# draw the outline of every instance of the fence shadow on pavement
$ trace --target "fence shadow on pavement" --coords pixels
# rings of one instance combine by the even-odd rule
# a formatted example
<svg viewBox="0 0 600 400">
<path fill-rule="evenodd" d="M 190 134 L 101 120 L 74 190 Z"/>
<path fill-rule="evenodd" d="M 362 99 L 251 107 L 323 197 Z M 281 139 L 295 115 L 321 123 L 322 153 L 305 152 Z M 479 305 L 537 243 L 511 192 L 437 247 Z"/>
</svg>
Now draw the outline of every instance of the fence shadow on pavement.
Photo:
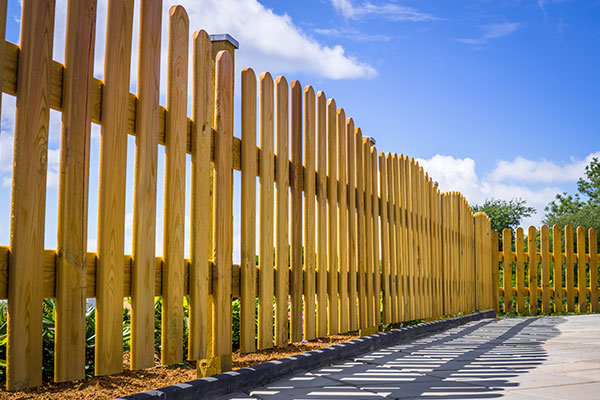
<svg viewBox="0 0 600 400">
<path fill-rule="evenodd" d="M 356 399 L 379 398 L 470 399 L 488 399 L 501 397 L 505 389 L 516 387 L 520 384 L 514 380 L 547 360 L 547 353 L 543 346 L 545 342 L 559 335 L 558 325 L 565 321 L 560 317 L 487 320 L 473 323 L 410 342 L 381 349 L 345 362 L 307 372 L 248 392 L 242 396 L 238 395 L 228 396 L 227 399 Z"/>
</svg>

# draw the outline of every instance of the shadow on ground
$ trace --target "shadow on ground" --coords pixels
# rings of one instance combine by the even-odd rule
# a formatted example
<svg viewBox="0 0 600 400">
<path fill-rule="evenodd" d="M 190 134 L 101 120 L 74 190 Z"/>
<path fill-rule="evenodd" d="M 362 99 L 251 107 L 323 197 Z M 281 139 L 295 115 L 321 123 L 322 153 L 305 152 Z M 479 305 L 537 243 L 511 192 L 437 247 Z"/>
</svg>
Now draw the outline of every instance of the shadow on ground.
<svg viewBox="0 0 600 400">
<path fill-rule="evenodd" d="M 488 399 L 501 397 L 503 391 L 519 385 L 519 376 L 542 364 L 548 357 L 542 344 L 559 334 L 558 325 L 565 321 L 560 317 L 545 318 L 523 318 L 479 321 L 407 343 L 382 349 L 345 362 L 303 373 L 248 392 L 226 396 L 227 399 L 354 399 L 381 398 L 472 399 Z"/>
</svg>

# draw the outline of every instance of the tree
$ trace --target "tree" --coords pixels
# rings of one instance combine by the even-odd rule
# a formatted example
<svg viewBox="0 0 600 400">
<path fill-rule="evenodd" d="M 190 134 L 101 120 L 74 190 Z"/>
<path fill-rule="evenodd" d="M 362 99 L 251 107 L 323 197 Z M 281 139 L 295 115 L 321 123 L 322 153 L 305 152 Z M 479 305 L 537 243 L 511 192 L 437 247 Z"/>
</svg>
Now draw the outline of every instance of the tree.
<svg viewBox="0 0 600 400">
<path fill-rule="evenodd" d="M 523 218 L 529 217 L 536 212 L 535 208 L 527 206 L 526 201 L 521 199 L 513 199 L 509 201 L 491 198 L 490 199 L 486 199 L 482 205 L 476 205 L 472 207 L 473 212 L 483 212 L 491 219 L 491 229 L 500 232 L 505 228 L 508 228 L 512 230 L 519 226 Z"/>
<path fill-rule="evenodd" d="M 552 225 L 556 224 L 562 226 L 569 225 L 600 229 L 600 160 L 597 158 L 593 158 L 589 165 L 585 167 L 584 177 L 580 178 L 577 183 L 578 193 L 574 195 L 569 195 L 566 193 L 558 194 L 555 199 L 545 208 L 546 213 L 543 222 L 548 225 Z"/>
</svg>

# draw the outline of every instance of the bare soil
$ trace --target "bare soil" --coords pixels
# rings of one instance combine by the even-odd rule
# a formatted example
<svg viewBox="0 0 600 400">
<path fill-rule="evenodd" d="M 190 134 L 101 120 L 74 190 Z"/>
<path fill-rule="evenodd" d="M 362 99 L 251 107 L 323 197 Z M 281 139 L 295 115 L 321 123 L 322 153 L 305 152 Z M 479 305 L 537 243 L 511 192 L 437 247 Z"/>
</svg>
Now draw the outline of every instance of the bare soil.
<svg viewBox="0 0 600 400">
<path fill-rule="evenodd" d="M 175 367 L 165 367 L 158 364 L 158 359 L 156 359 L 156 365 L 152 368 L 140 370 L 129 370 L 129 355 L 127 352 L 124 356 L 124 373 L 115 375 L 87 378 L 83 380 L 65 383 L 53 383 L 49 382 L 40 387 L 17 392 L 8 392 L 2 387 L 0 391 L 0 399 L 12 400 L 23 399 L 58 400 L 97 400 L 112 399 L 130 394 L 163 387 L 196 379 L 195 363 L 188 363 Z M 309 342 L 293 343 L 284 346 L 242 355 L 237 351 L 233 353 L 233 370 L 318 349 L 358 338 L 356 334 L 348 335 L 335 335 Z"/>
</svg>

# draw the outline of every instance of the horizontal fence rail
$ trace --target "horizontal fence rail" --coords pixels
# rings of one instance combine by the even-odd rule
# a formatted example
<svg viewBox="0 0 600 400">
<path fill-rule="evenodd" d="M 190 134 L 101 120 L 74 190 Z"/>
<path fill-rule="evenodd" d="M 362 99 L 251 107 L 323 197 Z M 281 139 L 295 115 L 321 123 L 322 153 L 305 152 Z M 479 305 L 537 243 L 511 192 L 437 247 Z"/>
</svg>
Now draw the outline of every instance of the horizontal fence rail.
<svg viewBox="0 0 600 400">
<path fill-rule="evenodd" d="M 42 299 L 56 298 L 54 381 L 60 382 L 85 378 L 86 299 L 95 298 L 95 375 L 117 374 L 123 370 L 123 300 L 131 299 L 131 369 L 153 367 L 155 347 L 155 297 L 161 297 L 160 362 L 166 365 L 197 360 L 199 377 L 232 368 L 232 298 L 240 300 L 239 339 L 241 353 L 357 330 L 364 336 L 388 324 L 493 308 L 497 305 L 497 263 L 506 257 L 498 252 L 487 215 L 473 212 L 464 197 L 458 192 L 442 193 L 416 160 L 400 154 L 381 153 L 335 102 L 313 88 L 266 72 L 257 77 L 251 68 L 241 71 L 241 109 L 236 114 L 233 99 L 235 46 L 231 40 L 212 40 L 204 30 L 194 32 L 190 40 L 188 15 L 180 5 L 169 9 L 166 108 L 159 105 L 162 1 L 141 1 L 137 95 L 129 92 L 134 0 L 108 2 L 104 80 L 93 79 L 96 0 L 72 0 L 68 2 L 64 65 L 52 60 L 54 1 L 23 0 L 20 45 L 4 42 L 0 63 L 3 67 L 2 91 L 17 98 L 11 208 L 10 246 L 0 247 L 0 298 L 8 303 L 7 388 L 12 391 L 42 384 Z M 57 249 L 44 249 L 46 175 L 50 108 L 62 112 Z M 89 188 L 91 122 L 101 124 L 99 190 Z M 98 197 L 97 252 L 87 253 L 88 198 L 91 192 Z M 124 254 L 125 194 L 134 191 L 132 255 Z M 163 257 L 156 257 L 157 185 L 164 187 Z M 135 136 L 134 186 L 126 187 L 127 134 Z M 233 265 L 233 215 L 241 215 L 240 265 Z M 185 199 L 191 204 L 189 258 L 185 259 Z M 164 183 L 156 181 L 160 145 L 165 149 Z M 233 187 L 233 170 L 241 171 L 241 192 Z M 185 175 L 189 164 L 192 187 L 186 191 Z M 234 118 L 241 118 L 239 137 L 234 136 Z M 192 97 L 192 116 L 187 117 L 187 98 Z M 526 261 L 517 247 L 518 266 Z M 234 209 L 234 197 L 240 198 L 240 209 Z M 184 343 L 184 318 L 189 330 Z"/>
<path fill-rule="evenodd" d="M 551 228 L 544 225 L 539 230 L 532 226 L 528 228 L 526 238 L 523 228 L 517 228 L 515 237 L 510 229 L 504 229 L 499 243 L 497 231 L 493 233 L 492 245 L 494 246 L 495 268 L 494 282 L 498 284 L 497 290 L 499 303 L 495 307 L 506 312 L 530 313 L 599 312 L 599 290 L 598 269 L 599 265 L 597 233 L 593 227 L 587 230 L 582 225 L 575 229 L 569 225 L 562 228 L 556 224 Z"/>
</svg>

